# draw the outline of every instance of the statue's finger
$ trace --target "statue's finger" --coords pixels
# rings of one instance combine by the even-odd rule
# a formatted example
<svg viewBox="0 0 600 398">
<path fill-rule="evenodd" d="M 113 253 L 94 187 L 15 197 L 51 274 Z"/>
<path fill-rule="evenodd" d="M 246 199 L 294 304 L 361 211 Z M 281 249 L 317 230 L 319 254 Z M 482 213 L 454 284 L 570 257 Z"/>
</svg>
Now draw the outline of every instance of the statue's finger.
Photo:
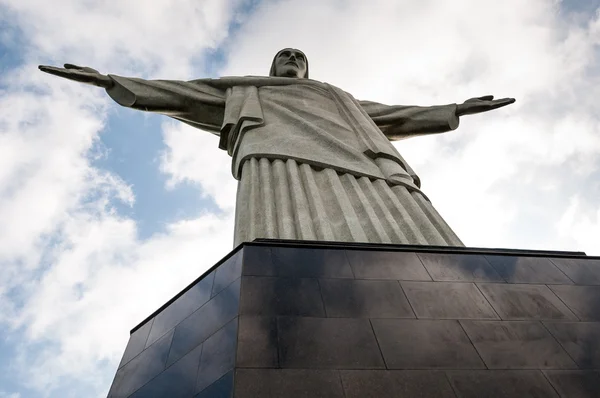
<svg viewBox="0 0 600 398">
<path fill-rule="evenodd" d="M 39 65 L 38 67 L 39 69 L 44 71 L 49 70 L 53 70 L 64 69 L 62 68 L 49 65 Z"/>
<path fill-rule="evenodd" d="M 40 65 L 39 68 L 42 71 L 49 74 L 63 78 L 70 79 L 68 80 L 85 81 L 81 79 L 84 75 L 83 75 L 76 70 L 56 67 Z"/>
<path fill-rule="evenodd" d="M 39 65 L 38 68 L 42 71 L 50 74 L 59 75 L 68 73 L 67 69 L 52 66 L 44 65 Z"/>
<path fill-rule="evenodd" d="M 82 67 L 74 64 L 65 63 L 64 66 L 64 68 L 69 69 L 75 69 L 79 70 L 83 69 Z"/>
<path fill-rule="evenodd" d="M 484 100 L 488 101 L 489 100 L 493 100 L 494 96 L 492 95 L 485 95 L 487 96 L 478 97 L 479 100 Z"/>
<path fill-rule="evenodd" d="M 505 98 L 503 99 L 498 99 L 500 100 L 493 101 L 493 106 L 492 104 L 493 109 L 494 109 L 508 105 L 509 105 L 515 102 L 515 99 L 511 98 Z"/>
</svg>

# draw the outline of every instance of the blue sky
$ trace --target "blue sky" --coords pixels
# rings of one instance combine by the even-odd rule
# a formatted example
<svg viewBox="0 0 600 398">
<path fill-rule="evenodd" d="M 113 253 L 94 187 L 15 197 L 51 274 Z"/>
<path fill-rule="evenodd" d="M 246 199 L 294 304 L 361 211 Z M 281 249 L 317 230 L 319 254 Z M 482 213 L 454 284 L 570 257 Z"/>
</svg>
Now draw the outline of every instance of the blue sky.
<svg viewBox="0 0 600 398">
<path fill-rule="evenodd" d="M 159 116 L 117 107 L 101 89 L 64 81 L 38 72 L 37 64 L 75 63 L 90 66 L 106 73 L 153 78 L 189 79 L 227 75 L 265 75 L 275 51 L 288 46 L 302 48 L 310 59 L 311 77 L 336 85 L 361 98 L 392 104 L 445 104 L 487 94 L 516 97 L 518 103 L 489 114 L 465 117 L 455 132 L 399 142 L 397 147 L 421 177 L 423 188 L 433 204 L 468 246 L 584 251 L 600 256 L 600 117 L 597 104 L 600 93 L 600 1 L 505 0 L 501 2 L 466 0 L 421 2 L 415 0 L 281 1 L 205 0 L 200 8 L 195 0 L 141 2 L 60 0 L 50 3 L 40 0 L 0 0 L 0 299 L 0 398 L 105 396 L 126 343 L 130 329 L 231 250 L 236 182 L 231 176 L 228 156 L 217 148 L 218 137 Z"/>
<path fill-rule="evenodd" d="M 99 158 L 93 162 L 94 167 L 101 168 L 118 175 L 133 189 L 136 199 L 132 206 L 116 202 L 115 209 L 119 214 L 135 219 L 138 227 L 138 235 L 140 239 L 145 239 L 156 233 L 163 232 L 166 225 L 177 220 L 195 218 L 203 211 L 218 212 L 219 208 L 209 196 L 204 195 L 201 187 L 186 183 L 179 184 L 172 189 L 165 189 L 168 178 L 160 172 L 160 161 L 159 154 L 164 146 L 161 130 L 161 116 L 144 114 L 126 109 L 114 109 L 115 115 L 109 116 L 107 125 L 97 145 L 97 150 L 100 154 Z"/>
</svg>

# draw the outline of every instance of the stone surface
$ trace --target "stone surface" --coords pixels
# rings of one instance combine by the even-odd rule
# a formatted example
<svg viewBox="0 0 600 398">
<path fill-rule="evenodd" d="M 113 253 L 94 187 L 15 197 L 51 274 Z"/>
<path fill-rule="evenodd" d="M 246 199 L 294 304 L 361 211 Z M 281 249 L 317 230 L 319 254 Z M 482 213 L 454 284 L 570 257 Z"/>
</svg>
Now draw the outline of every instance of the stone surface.
<svg viewBox="0 0 600 398">
<path fill-rule="evenodd" d="M 201 281 L 194 286 L 177 299 L 155 317 L 152 322 L 152 327 L 146 342 L 146 346 L 150 345 L 155 341 L 205 304 L 211 297 L 211 291 L 213 290 L 214 272 L 212 272 Z"/>
<path fill-rule="evenodd" d="M 365 251 L 353 250 L 347 250 L 346 253 L 356 279 L 415 280 L 431 281 L 431 278 L 418 257 L 415 253 L 405 252 Z"/>
<path fill-rule="evenodd" d="M 402 286 L 418 318 L 443 319 L 498 319 L 498 317 L 488 302 L 473 283 L 426 282 L 402 282 Z"/>
<path fill-rule="evenodd" d="M 109 398 L 115 398 L 128 397 L 155 377 L 164 371 L 170 346 L 173 338 L 173 331 L 171 331 L 143 351 L 119 370 L 121 377 L 114 382 L 109 394 Z"/>
<path fill-rule="evenodd" d="M 233 383 L 233 377 L 235 371 L 231 370 L 219 379 L 193 397 L 196 398 L 231 398 L 233 393 L 234 384 Z"/>
<path fill-rule="evenodd" d="M 184 398 L 189 397 L 193 394 L 197 377 L 197 372 L 203 347 L 200 345 L 193 350 L 150 381 L 129 397 L 134 398 L 162 398 L 166 396 L 170 398 Z"/>
<path fill-rule="evenodd" d="M 385 367 L 371 326 L 368 319 L 337 318 L 280 317 L 278 317 L 278 326 L 279 361 L 282 368 L 310 368 L 349 369 L 377 369 Z"/>
<path fill-rule="evenodd" d="M 600 285 L 600 259 L 593 260 L 587 259 L 551 258 L 551 261 L 575 283 L 579 285 Z"/>
<path fill-rule="evenodd" d="M 467 398 L 558 398 L 558 396 L 550 384 L 539 370 L 522 370 L 518 371 L 452 371 L 447 372 L 450 382 L 458 397 Z"/>
<path fill-rule="evenodd" d="M 580 368 L 591 368 L 600 369 L 600 323 L 594 322 L 544 322 L 544 324 L 549 331 L 576 362 Z"/>
<path fill-rule="evenodd" d="M 188 352 L 220 329 L 237 316 L 239 311 L 239 303 L 240 281 L 238 280 L 222 291 L 203 306 L 175 327 L 174 332 L 173 342 L 170 349 L 167 364 L 170 364 L 176 361 Z"/>
<path fill-rule="evenodd" d="M 222 377 L 235 366 L 238 323 L 237 317 L 222 328 L 210 337 L 203 343 L 202 354 L 195 387 L 195 392 L 200 392 L 211 385 Z"/>
<path fill-rule="evenodd" d="M 328 317 L 365 318 L 414 318 L 415 316 L 405 296 L 399 283 L 395 281 L 357 280 L 329 279 L 321 279 L 319 282 L 326 311 Z"/>
<path fill-rule="evenodd" d="M 312 370 L 290 369 L 238 369 L 236 373 L 236 381 L 235 398 L 278 398 L 282 397 L 291 398 L 345 398 L 338 372 L 333 370 Z"/>
<path fill-rule="evenodd" d="M 523 321 L 460 321 L 468 336 L 489 369 L 572 369 L 577 367 L 573 361 L 561 346 L 539 322 Z"/>
<path fill-rule="evenodd" d="M 239 251 L 230 258 L 230 259 L 221 265 L 215 272 L 214 280 L 212 286 L 211 298 L 215 296 L 241 276 L 242 267 L 243 251 Z M 211 281 L 207 281 L 208 284 Z"/>
<path fill-rule="evenodd" d="M 277 271 L 273 262 L 272 251 L 270 246 L 244 246 L 243 263 L 243 267 L 242 274 L 245 276 L 277 276 Z"/>
<path fill-rule="evenodd" d="M 353 278 L 354 276 L 344 250 L 332 250 L 328 249 L 320 250 L 313 250 L 305 248 L 281 247 L 276 247 L 271 250 L 272 260 L 276 275 L 289 277 L 336 278 Z"/>
<path fill-rule="evenodd" d="M 483 363 L 457 320 L 411 320 L 389 319 L 373 319 L 372 322 L 375 333 L 388 369 L 476 369 L 485 367 Z"/>
<path fill-rule="evenodd" d="M 600 286 L 558 286 L 550 286 L 553 292 L 577 315 L 580 320 L 596 321 L 600 321 Z"/>
<path fill-rule="evenodd" d="M 251 315 L 288 315 L 325 317 L 325 312 L 317 279 L 309 278 L 284 278 L 244 276 L 242 280 L 241 303 L 241 313 Z"/>
<path fill-rule="evenodd" d="M 421 260 L 434 281 L 458 281 L 465 282 L 494 281 L 501 282 L 502 278 L 486 260 L 483 256 L 475 255 L 457 255 L 420 253 L 418 256 Z"/>
<path fill-rule="evenodd" d="M 239 329 L 237 353 L 237 367 L 264 368 L 275 368 L 279 367 L 278 354 L 277 318 L 273 317 L 268 317 L 241 315 L 239 321 Z"/>
<path fill-rule="evenodd" d="M 377 398 L 384 397 L 407 398 L 427 398 L 431 397 L 448 398 L 454 398 L 455 396 L 444 372 L 440 371 L 409 370 L 405 371 L 399 370 L 395 371 L 381 370 L 344 370 L 340 372 L 346 396 L 346 398 Z"/>
<path fill-rule="evenodd" d="M 557 370 L 549 370 L 544 372 L 549 381 L 560 395 L 561 397 L 576 398 L 595 398 L 600 397 L 600 372 L 594 371 Z"/>
<path fill-rule="evenodd" d="M 509 320 L 554 319 L 569 320 L 576 320 L 575 316 L 547 286 L 543 285 L 523 285 L 480 283 L 477 285 L 493 307 L 503 320 Z"/>
<path fill-rule="evenodd" d="M 433 253 L 431 247 L 367 247 L 336 244 L 314 246 L 292 242 L 249 244 L 231 254 L 133 330 L 109 393 L 109 398 L 147 398 L 167 396 L 177 398 L 293 397 L 517 397 L 597 397 L 600 362 L 600 322 L 594 320 L 599 306 L 596 284 L 579 285 L 577 275 L 593 275 L 595 259 L 571 255 L 573 262 L 561 268 L 543 261 L 531 263 L 531 258 L 555 260 L 551 253 L 511 253 L 452 248 Z M 516 258 L 512 271 L 491 257 Z M 492 279 L 496 268 L 501 279 L 493 282 L 473 282 L 468 279 Z M 566 283 L 556 272 L 565 273 Z M 431 280 L 447 278 L 458 281 Z"/>
<path fill-rule="evenodd" d="M 558 284 L 569 284 L 573 282 L 551 262 L 548 258 L 538 257 L 499 256 L 487 255 L 485 257 L 501 276 L 506 281 L 510 283 Z"/>
</svg>

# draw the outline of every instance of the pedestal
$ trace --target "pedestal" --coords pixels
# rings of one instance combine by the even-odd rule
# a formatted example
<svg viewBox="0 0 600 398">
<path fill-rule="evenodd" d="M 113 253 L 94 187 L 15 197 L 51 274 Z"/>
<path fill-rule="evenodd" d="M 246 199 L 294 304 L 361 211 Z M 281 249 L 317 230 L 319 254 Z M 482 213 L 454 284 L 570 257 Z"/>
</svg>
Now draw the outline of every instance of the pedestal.
<svg viewBox="0 0 600 398">
<path fill-rule="evenodd" d="M 230 398 L 263 397 L 358 397 L 600 397 L 600 259 L 573 252 L 554 252 L 392 245 L 349 244 L 317 242 L 264 240 L 241 245 L 133 330 L 108 397 Z"/>
</svg>

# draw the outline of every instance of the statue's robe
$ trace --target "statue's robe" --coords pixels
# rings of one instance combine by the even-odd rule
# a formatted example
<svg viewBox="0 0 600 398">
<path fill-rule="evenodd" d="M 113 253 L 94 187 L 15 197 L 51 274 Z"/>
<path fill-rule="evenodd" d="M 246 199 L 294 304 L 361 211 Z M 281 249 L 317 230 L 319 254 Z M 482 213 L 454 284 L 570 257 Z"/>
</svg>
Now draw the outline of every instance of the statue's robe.
<svg viewBox="0 0 600 398">
<path fill-rule="evenodd" d="M 308 79 L 269 77 L 229 77 L 188 81 L 148 80 L 110 75 L 115 85 L 106 91 L 119 104 L 131 108 L 163 114 L 220 136 L 219 147 L 232 156 L 232 175 L 239 181 L 237 194 L 234 244 L 261 238 L 462 246 L 461 242 L 421 191 L 418 177 L 390 142 L 414 136 L 448 131 L 457 128 L 456 104 L 429 107 L 407 106 L 390 106 L 367 101 L 358 101 L 349 94 L 331 85 Z"/>
</svg>

